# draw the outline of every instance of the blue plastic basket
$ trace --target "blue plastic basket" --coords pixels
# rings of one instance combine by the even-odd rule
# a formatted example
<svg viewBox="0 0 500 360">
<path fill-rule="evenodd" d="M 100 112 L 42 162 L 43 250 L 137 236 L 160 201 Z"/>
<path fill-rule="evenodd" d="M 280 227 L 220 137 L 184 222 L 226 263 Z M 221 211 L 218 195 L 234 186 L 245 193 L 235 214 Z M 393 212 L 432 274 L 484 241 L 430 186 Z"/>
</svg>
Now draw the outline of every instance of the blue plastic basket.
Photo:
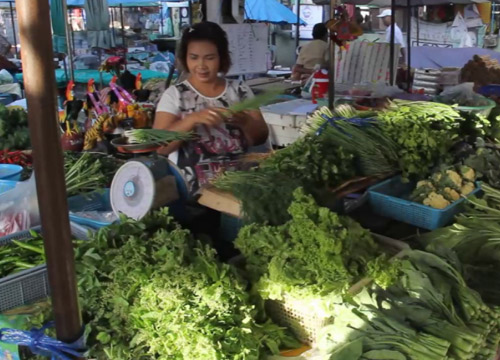
<svg viewBox="0 0 500 360">
<path fill-rule="evenodd" d="M 70 212 L 78 212 L 101 211 L 112 211 L 112 207 L 110 201 L 110 193 L 109 189 L 103 189 L 87 194 L 74 196 L 68 199 L 68 205 Z M 92 228 L 97 229 L 110 225 L 111 222 L 98 221 L 70 213 L 70 220 L 75 223 L 81 225 L 88 226 Z"/>
<path fill-rule="evenodd" d="M 0 314 L 4 311 L 22 306 L 47 298 L 50 294 L 50 290 L 46 265 L 40 265 L 34 268 L 15 273 L 0 279 Z M 32 238 L 30 230 L 27 230 L 0 238 L 0 246 L 5 246 L 13 240 L 23 241 Z M 86 228 L 71 224 L 71 231 L 73 236 L 79 239 L 87 239 Z M 31 230 L 40 233 L 42 227 L 38 226 L 31 229 Z"/>
<path fill-rule="evenodd" d="M 18 165 L 10 164 L 0 164 L 0 179 L 2 180 L 6 180 L 19 181 L 21 177 L 21 174 L 23 170 L 23 167 Z"/>
<path fill-rule="evenodd" d="M 18 183 L 17 181 L 5 180 L 0 180 L 0 194 L 4 193 L 15 188 L 16 184 Z"/>
<path fill-rule="evenodd" d="M 486 85 L 479 88 L 477 92 L 482 95 L 485 96 L 497 95 L 496 96 L 500 95 L 500 85 L 490 84 L 492 85 Z"/>
<path fill-rule="evenodd" d="M 432 230 L 443 227 L 450 224 L 458 213 L 462 211 L 465 199 L 462 198 L 454 202 L 444 209 L 435 209 L 431 207 L 408 200 L 410 194 L 415 187 L 415 183 L 402 183 L 400 175 L 382 182 L 369 188 L 369 200 L 371 208 L 374 213 L 428 230 Z M 475 195 L 482 190 L 478 187 L 469 195 Z"/>
</svg>

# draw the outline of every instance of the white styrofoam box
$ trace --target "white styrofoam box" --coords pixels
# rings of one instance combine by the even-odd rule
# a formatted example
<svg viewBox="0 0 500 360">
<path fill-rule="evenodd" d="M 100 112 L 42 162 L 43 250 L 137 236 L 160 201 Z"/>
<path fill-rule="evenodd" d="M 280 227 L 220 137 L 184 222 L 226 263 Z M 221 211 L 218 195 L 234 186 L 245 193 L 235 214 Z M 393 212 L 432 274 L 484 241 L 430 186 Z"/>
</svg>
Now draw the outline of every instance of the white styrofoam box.
<svg viewBox="0 0 500 360">
<path fill-rule="evenodd" d="M 295 127 L 300 129 L 306 122 L 307 118 L 307 116 L 297 116 L 295 119 Z"/>
<path fill-rule="evenodd" d="M 286 115 L 269 112 L 262 110 L 262 114 L 264 118 L 264 119 L 268 125 L 277 125 L 291 127 L 295 127 L 295 120 L 296 116 L 292 115 Z"/>
<path fill-rule="evenodd" d="M 318 107 L 309 100 L 303 99 L 296 99 L 295 100 L 287 101 L 262 107 L 261 111 L 265 120 L 268 125 L 276 125 L 290 127 L 300 127 L 306 119 L 308 114 L 313 112 Z"/>
<path fill-rule="evenodd" d="M 269 137 L 273 146 L 285 146 L 290 144 L 294 142 L 302 136 L 300 132 L 300 128 L 283 126 L 277 125 L 268 125 L 269 129 Z"/>
</svg>

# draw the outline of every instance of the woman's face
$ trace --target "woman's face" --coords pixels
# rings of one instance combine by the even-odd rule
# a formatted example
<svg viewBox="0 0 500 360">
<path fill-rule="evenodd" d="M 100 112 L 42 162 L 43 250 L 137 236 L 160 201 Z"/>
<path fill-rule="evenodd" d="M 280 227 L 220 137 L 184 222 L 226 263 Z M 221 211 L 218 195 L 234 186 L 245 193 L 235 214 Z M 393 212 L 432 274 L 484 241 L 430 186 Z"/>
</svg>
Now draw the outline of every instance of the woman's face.
<svg viewBox="0 0 500 360">
<path fill-rule="evenodd" d="M 189 73 L 199 81 L 202 82 L 212 82 L 216 80 L 220 67 L 220 59 L 216 45 L 208 41 L 191 41 L 188 46 L 187 53 L 187 64 Z"/>
</svg>

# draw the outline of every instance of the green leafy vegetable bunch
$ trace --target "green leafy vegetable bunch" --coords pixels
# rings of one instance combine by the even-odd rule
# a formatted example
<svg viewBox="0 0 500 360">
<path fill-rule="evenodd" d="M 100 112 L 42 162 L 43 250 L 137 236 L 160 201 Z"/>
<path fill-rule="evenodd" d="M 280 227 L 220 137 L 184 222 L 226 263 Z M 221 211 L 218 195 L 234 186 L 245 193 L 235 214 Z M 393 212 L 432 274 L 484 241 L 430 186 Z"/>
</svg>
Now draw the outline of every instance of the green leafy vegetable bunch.
<svg viewBox="0 0 500 360">
<path fill-rule="evenodd" d="M 300 187 L 294 193 L 294 199 L 288 209 L 292 219 L 280 226 L 272 226 L 252 224 L 241 229 L 235 244 L 245 257 L 247 273 L 264 299 L 282 299 L 285 295 L 301 299 L 344 294 L 354 282 L 365 276 L 370 276 L 387 285 L 397 273 L 397 264 L 389 264 L 385 255 L 380 255 L 380 251 L 368 232 L 352 219 L 339 216 L 326 208 L 319 207 L 311 196 L 305 194 Z"/>
<path fill-rule="evenodd" d="M 151 213 L 140 221 L 122 218 L 120 223 L 100 230 L 90 241 L 79 244 L 77 251 L 77 273 L 84 319 L 91 356 L 100 359 L 215 359 L 234 359 L 257 360 L 267 351 L 276 352 L 282 344 L 291 342 L 282 329 L 269 322 L 256 323 L 257 311 L 250 301 L 246 286 L 229 265 L 219 263 L 214 250 L 194 240 L 188 231 L 180 228 L 172 219 L 166 209 Z"/>
<path fill-rule="evenodd" d="M 352 302 L 339 305 L 335 312 L 336 316 L 334 324 L 323 329 L 319 347 L 328 355 L 330 360 L 362 360 L 373 359 L 396 360 L 437 360 L 452 359 L 463 360 L 467 359 L 484 360 L 494 358 L 499 340 L 499 317 L 497 313 L 484 304 L 480 296 L 466 285 L 461 273 L 461 264 L 451 252 L 443 251 L 438 254 L 420 251 L 408 250 L 404 255 L 401 265 L 401 276 L 386 290 L 375 285 L 364 290 L 354 298 Z"/>
<path fill-rule="evenodd" d="M 27 112 L 23 109 L 14 108 L 10 109 L 0 103 L 0 149 L 2 150 L 6 149 L 13 150 L 27 150 L 31 145 L 29 134 Z"/>
<path fill-rule="evenodd" d="M 388 109 L 378 114 L 379 125 L 385 134 L 398 144 L 400 161 L 404 176 L 428 174 L 430 168 L 440 161 L 446 161 L 450 156 L 449 149 L 460 137 L 461 124 L 463 120 L 458 112 L 448 105 L 428 102 L 414 102 L 397 100 L 391 103 Z"/>
</svg>

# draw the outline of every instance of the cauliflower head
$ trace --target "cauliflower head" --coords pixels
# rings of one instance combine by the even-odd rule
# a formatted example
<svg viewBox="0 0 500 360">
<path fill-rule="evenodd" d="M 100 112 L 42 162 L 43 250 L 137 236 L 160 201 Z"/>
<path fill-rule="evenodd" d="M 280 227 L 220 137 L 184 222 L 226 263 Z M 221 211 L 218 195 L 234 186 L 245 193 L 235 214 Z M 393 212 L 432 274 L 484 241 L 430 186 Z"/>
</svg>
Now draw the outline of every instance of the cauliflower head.
<svg viewBox="0 0 500 360">
<path fill-rule="evenodd" d="M 458 188 L 458 189 L 462 187 L 462 178 L 456 171 L 452 170 L 446 170 L 446 174 L 448 179 L 451 180 L 454 185 L 453 188 Z"/>
<path fill-rule="evenodd" d="M 436 209 L 443 209 L 450 205 L 450 202 L 444 198 L 444 196 L 435 192 L 431 192 L 425 200 L 424 198 L 423 204 L 427 206 L 429 206 Z"/>
<path fill-rule="evenodd" d="M 470 181 L 475 181 L 476 175 L 475 171 L 471 167 L 463 165 L 463 166 L 460 167 L 459 171 L 464 179 Z"/>
<path fill-rule="evenodd" d="M 447 188 L 444 188 L 442 195 L 449 201 L 451 202 L 456 201 L 460 199 L 460 195 L 456 190 L 449 187 L 445 187 Z"/>
<path fill-rule="evenodd" d="M 433 190 L 435 190 L 435 188 L 433 184 L 430 180 L 422 180 L 418 182 L 417 183 L 416 188 L 419 189 L 417 188 L 425 187 L 429 188 Z"/>
<path fill-rule="evenodd" d="M 462 195 L 466 196 L 468 195 L 475 190 L 475 186 L 473 182 L 467 182 L 462 186 L 460 191 Z"/>
</svg>

